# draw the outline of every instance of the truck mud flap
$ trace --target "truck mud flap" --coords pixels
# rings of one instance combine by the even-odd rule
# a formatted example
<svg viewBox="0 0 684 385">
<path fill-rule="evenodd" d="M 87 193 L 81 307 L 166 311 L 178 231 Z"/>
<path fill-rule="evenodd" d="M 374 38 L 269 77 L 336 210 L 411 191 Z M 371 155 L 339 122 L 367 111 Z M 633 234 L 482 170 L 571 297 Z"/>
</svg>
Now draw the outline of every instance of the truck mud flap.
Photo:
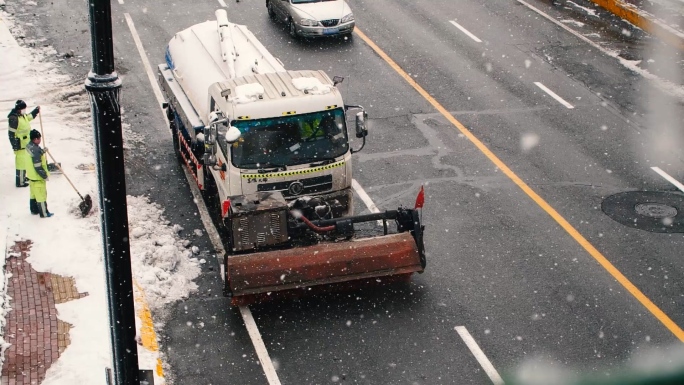
<svg viewBox="0 0 684 385">
<path fill-rule="evenodd" d="M 233 305 L 250 302 L 246 297 L 263 298 L 263 294 L 269 295 L 276 292 L 289 291 L 321 285 L 331 285 L 380 277 L 399 277 L 403 279 L 415 272 L 423 272 L 423 267 L 416 242 L 410 232 L 401 233 L 334 243 L 323 243 L 311 246 L 231 256 L 227 257 L 226 282 L 233 298 Z"/>
</svg>

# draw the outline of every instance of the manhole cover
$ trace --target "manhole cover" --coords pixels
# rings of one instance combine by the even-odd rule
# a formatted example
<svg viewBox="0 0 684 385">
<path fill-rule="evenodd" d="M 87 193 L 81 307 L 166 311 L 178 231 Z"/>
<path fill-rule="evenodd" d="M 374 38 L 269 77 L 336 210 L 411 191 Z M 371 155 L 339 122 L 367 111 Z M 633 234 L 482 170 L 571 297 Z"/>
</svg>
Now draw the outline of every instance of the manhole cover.
<svg viewBox="0 0 684 385">
<path fill-rule="evenodd" d="M 676 193 L 639 191 L 619 193 L 608 197 L 602 202 L 602 211 L 612 219 L 626 226 L 651 232 L 674 233 L 684 233 L 684 195 Z"/>
<path fill-rule="evenodd" d="M 676 208 L 668 205 L 657 203 L 640 203 L 635 206 L 635 210 L 637 214 L 650 217 L 663 219 L 666 218 L 671 218 L 676 216 L 678 212 Z"/>
</svg>

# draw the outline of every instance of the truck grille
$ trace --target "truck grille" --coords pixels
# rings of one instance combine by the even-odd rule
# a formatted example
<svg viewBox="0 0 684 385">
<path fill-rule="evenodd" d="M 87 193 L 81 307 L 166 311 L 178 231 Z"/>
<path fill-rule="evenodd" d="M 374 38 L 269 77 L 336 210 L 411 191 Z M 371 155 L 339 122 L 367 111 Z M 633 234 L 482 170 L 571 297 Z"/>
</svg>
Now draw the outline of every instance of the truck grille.
<svg viewBox="0 0 684 385">
<path fill-rule="evenodd" d="M 339 19 L 331 19 L 327 20 L 323 20 L 319 22 L 325 27 L 332 27 L 338 25 Z"/>
<path fill-rule="evenodd" d="M 257 187 L 257 191 L 261 192 L 280 191 L 284 197 L 292 197 L 313 194 L 327 191 L 332 189 L 332 175 L 325 175 L 323 176 L 293 181 L 259 184 Z M 290 185 L 297 182 L 302 184 L 303 188 L 300 194 L 295 195 L 290 192 Z"/>
</svg>

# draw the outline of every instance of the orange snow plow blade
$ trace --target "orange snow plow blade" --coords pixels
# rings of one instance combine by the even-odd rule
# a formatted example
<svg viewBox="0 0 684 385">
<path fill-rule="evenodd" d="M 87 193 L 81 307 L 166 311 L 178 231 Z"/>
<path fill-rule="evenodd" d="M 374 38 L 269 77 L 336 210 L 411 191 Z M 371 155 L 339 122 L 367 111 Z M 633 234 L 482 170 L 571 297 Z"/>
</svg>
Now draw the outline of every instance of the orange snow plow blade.
<svg viewBox="0 0 684 385">
<path fill-rule="evenodd" d="M 325 243 L 309 246 L 239 255 L 235 255 L 227 257 L 226 279 L 233 296 L 233 304 L 240 304 L 243 297 L 252 296 L 257 297 L 261 294 L 304 288 L 317 285 L 326 285 L 385 276 L 407 276 L 415 272 L 422 272 L 424 268 L 415 239 L 409 232 L 405 232 L 350 241 Z"/>
</svg>

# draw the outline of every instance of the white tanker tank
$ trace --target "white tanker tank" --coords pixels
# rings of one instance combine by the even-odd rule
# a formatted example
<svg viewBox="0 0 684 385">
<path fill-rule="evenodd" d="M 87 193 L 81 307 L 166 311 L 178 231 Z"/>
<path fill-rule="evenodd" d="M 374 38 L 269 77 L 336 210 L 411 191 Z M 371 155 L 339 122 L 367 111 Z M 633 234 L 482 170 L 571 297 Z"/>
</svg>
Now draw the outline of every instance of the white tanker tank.
<svg viewBox="0 0 684 385">
<path fill-rule="evenodd" d="M 217 20 L 197 24 L 175 34 L 168 45 L 166 53 L 166 62 L 168 69 L 172 71 L 175 79 L 183 89 L 199 118 L 206 125 L 210 123 L 206 120 L 209 114 L 209 100 L 207 93 L 210 86 L 215 83 L 256 74 L 287 72 L 281 62 L 272 55 L 245 26 L 228 22 L 226 10 L 221 9 L 215 12 Z"/>
</svg>

